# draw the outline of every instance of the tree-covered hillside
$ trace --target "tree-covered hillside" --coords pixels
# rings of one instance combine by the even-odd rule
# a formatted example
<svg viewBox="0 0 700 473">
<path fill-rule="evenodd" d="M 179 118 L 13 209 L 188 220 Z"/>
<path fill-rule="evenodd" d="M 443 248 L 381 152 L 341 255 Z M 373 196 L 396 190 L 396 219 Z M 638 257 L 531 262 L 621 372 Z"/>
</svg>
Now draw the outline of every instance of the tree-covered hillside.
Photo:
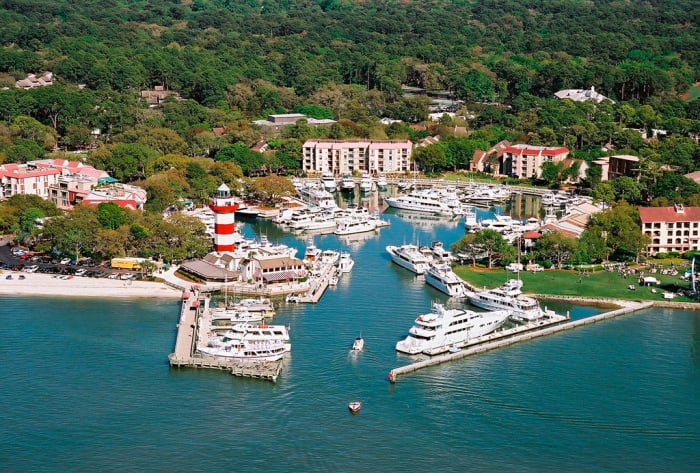
<svg viewBox="0 0 700 473">
<path fill-rule="evenodd" d="M 264 79 L 278 86 L 292 87 L 298 95 L 307 96 L 326 84 L 360 84 L 387 92 L 390 98 L 400 94 L 401 83 L 434 89 L 449 88 L 465 99 L 505 100 L 525 91 L 544 98 L 561 88 L 595 88 L 615 100 L 646 100 L 651 96 L 684 92 L 698 77 L 700 41 L 697 1 L 685 0 L 667 2 L 550 0 L 394 1 L 303 0 L 273 1 L 198 0 L 194 1 L 57 1 L 7 0 L 0 2 L 0 42 L 5 48 L 0 54 L 0 71 L 14 75 L 48 68 L 66 82 L 83 83 L 94 89 L 108 87 L 118 91 L 162 84 L 210 107 L 226 99 L 227 88 L 244 80 Z"/>
</svg>

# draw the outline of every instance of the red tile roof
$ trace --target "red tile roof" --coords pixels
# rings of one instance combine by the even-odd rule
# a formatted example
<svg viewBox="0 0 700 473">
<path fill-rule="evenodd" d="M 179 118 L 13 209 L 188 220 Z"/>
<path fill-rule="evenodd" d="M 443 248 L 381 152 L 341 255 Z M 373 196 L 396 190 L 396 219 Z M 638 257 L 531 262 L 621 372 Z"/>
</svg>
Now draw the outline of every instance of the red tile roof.
<svg viewBox="0 0 700 473">
<path fill-rule="evenodd" d="M 568 153 L 569 149 L 565 147 L 554 148 L 540 147 L 527 147 L 509 146 L 504 149 L 504 152 L 515 154 L 532 155 L 537 155 L 554 156 Z"/>
<path fill-rule="evenodd" d="M 700 221 L 700 207 L 684 207 L 683 211 L 679 212 L 673 207 L 641 207 L 639 208 L 641 223 L 652 222 L 675 222 Z"/>
</svg>

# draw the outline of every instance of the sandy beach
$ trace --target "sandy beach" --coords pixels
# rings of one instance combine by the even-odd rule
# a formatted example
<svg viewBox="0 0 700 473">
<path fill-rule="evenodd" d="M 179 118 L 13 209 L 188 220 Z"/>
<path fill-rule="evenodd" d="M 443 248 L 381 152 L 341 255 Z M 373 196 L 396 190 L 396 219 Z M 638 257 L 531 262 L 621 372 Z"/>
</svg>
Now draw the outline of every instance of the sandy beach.
<svg viewBox="0 0 700 473">
<path fill-rule="evenodd" d="M 141 281 L 126 281 L 100 278 L 73 277 L 69 279 L 60 279 L 51 274 L 4 271 L 0 273 L 0 295 L 22 295 L 80 297 L 125 298 L 181 298 L 182 292 L 162 283 Z M 13 275 L 11 280 L 6 279 L 8 274 Z M 20 275 L 24 275 L 25 279 L 19 279 Z"/>
</svg>

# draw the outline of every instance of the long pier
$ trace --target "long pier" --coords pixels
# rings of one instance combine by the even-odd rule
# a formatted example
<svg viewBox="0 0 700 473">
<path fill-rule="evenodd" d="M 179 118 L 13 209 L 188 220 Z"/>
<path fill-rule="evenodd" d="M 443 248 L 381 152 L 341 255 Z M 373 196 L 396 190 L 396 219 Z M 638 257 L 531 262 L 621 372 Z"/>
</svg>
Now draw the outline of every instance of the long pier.
<svg viewBox="0 0 700 473">
<path fill-rule="evenodd" d="M 177 368 L 201 368 L 216 369 L 228 371 L 235 376 L 263 379 L 276 382 L 282 369 L 282 360 L 268 362 L 260 361 L 234 360 L 196 354 L 196 341 L 198 337 L 199 323 L 199 317 L 202 311 L 208 309 L 209 297 L 203 295 L 196 289 L 190 293 L 189 297 L 183 297 L 180 319 L 177 325 L 178 331 L 174 351 L 168 357 L 170 366 Z"/>
<path fill-rule="evenodd" d="M 565 317 L 559 316 L 537 323 L 524 325 L 493 333 L 468 344 L 466 347 L 455 353 L 448 353 L 392 369 L 388 376 L 390 382 L 396 383 L 399 376 L 411 373 L 423 368 L 440 364 L 475 354 L 480 353 L 545 336 L 606 320 L 654 306 L 654 302 L 641 302 L 639 303 L 625 303 L 624 307 L 597 315 L 572 321 Z"/>
</svg>

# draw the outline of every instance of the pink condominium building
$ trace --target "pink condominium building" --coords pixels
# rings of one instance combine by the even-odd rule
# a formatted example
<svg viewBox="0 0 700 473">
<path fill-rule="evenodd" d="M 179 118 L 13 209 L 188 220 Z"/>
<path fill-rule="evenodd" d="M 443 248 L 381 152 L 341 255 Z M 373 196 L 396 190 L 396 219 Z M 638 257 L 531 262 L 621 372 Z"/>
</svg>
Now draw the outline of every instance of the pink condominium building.
<svg viewBox="0 0 700 473">
<path fill-rule="evenodd" d="M 412 167 L 411 161 L 412 149 L 412 142 L 408 140 L 307 140 L 302 146 L 303 158 L 303 170 L 307 172 L 332 173 L 337 175 L 355 172 L 384 173 L 393 173 L 409 171 Z"/>
</svg>

